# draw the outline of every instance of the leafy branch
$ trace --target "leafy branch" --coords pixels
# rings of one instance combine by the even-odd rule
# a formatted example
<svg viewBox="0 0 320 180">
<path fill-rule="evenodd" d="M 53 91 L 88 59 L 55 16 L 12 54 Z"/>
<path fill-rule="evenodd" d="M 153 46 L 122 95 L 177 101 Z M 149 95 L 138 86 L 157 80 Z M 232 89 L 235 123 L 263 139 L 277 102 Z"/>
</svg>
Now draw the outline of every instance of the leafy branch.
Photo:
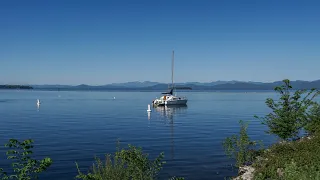
<svg viewBox="0 0 320 180">
<path fill-rule="evenodd" d="M 33 147 L 33 140 L 29 139 L 22 141 L 24 142 L 19 142 L 18 140 L 14 139 L 10 139 L 8 144 L 4 146 L 10 148 L 10 150 L 8 150 L 6 154 L 8 159 L 12 160 L 13 174 L 10 175 L 2 169 L 0 169 L 0 176 L 2 180 L 13 179 L 21 180 L 25 180 L 38 179 L 38 175 L 42 172 L 47 170 L 51 165 L 53 161 L 49 158 L 45 158 L 41 160 L 37 160 L 32 158 L 31 156 L 33 153 L 32 149 Z"/>
</svg>

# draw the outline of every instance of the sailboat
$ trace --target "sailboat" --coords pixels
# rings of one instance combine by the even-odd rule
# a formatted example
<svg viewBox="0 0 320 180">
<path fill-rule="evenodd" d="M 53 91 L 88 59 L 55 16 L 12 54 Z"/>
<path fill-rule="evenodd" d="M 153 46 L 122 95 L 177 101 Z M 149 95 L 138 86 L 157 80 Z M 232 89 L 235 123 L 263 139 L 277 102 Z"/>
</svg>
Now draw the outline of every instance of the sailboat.
<svg viewBox="0 0 320 180">
<path fill-rule="evenodd" d="M 162 96 L 159 98 L 152 101 L 153 105 L 161 106 L 172 105 L 186 105 L 188 100 L 186 97 L 181 97 L 173 95 L 173 93 L 174 89 L 178 89 L 174 87 L 174 82 L 173 78 L 174 72 L 174 50 L 172 53 L 172 82 L 171 87 L 168 92 L 162 93 Z"/>
</svg>

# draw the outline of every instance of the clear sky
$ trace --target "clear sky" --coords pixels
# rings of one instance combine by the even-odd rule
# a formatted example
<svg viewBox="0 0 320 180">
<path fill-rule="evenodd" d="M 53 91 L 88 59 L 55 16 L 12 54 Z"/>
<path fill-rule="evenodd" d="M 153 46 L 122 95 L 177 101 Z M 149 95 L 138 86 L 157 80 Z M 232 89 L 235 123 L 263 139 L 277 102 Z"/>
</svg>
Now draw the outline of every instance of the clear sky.
<svg viewBox="0 0 320 180">
<path fill-rule="evenodd" d="M 236 80 L 269 82 L 288 78 L 292 80 L 313 80 L 320 79 L 320 1 L 272 0 L 191 0 L 162 0 L 158 1 L 146 0 L 106 0 L 102 1 L 62 0 L 41 1 L 27 0 L 2 0 L 0 4 L 0 83 L 45 84 L 106 84 L 115 82 L 144 81 L 171 82 L 171 52 L 175 49 L 175 82 L 182 82 L 192 81 L 205 82 L 220 80 Z"/>
</svg>

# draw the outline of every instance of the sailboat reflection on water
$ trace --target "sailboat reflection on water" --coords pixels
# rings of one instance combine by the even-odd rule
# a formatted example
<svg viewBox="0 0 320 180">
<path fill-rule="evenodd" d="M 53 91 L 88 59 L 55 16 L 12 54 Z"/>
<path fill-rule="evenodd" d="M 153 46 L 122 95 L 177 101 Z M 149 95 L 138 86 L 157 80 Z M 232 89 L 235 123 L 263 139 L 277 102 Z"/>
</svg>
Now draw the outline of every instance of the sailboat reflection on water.
<svg viewBox="0 0 320 180">
<path fill-rule="evenodd" d="M 160 106 L 154 107 L 155 111 L 159 113 L 161 117 L 164 117 L 169 122 L 170 126 L 171 145 L 171 158 L 174 159 L 174 118 L 177 114 L 181 114 L 185 112 L 187 108 L 187 105 L 177 105 L 173 106 Z"/>
</svg>

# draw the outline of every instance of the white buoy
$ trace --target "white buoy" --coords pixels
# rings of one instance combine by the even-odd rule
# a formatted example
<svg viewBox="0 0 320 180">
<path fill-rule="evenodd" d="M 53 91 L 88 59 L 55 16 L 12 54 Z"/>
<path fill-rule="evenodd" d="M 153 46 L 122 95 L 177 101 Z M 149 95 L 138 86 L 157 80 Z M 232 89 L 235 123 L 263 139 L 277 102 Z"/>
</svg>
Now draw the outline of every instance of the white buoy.
<svg viewBox="0 0 320 180">
<path fill-rule="evenodd" d="M 40 101 L 41 100 L 37 99 L 36 106 L 37 107 L 37 111 L 39 111 L 40 107 Z"/>
<path fill-rule="evenodd" d="M 147 112 L 151 112 L 150 104 L 148 104 L 148 108 Z"/>
<path fill-rule="evenodd" d="M 115 99 L 115 97 L 112 98 Z"/>
</svg>

